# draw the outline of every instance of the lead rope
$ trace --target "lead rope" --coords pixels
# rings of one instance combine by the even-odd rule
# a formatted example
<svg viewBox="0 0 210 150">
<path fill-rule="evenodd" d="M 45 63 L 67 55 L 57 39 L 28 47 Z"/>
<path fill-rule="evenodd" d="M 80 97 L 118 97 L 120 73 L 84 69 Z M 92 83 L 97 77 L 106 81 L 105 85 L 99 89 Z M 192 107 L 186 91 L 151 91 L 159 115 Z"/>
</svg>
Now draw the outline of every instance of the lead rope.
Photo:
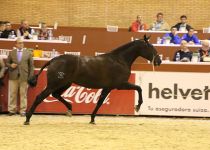
<svg viewBox="0 0 210 150">
<path fill-rule="evenodd" d="M 155 57 L 153 53 L 152 65 L 152 70 L 154 73 L 155 70 L 154 63 Z"/>
</svg>

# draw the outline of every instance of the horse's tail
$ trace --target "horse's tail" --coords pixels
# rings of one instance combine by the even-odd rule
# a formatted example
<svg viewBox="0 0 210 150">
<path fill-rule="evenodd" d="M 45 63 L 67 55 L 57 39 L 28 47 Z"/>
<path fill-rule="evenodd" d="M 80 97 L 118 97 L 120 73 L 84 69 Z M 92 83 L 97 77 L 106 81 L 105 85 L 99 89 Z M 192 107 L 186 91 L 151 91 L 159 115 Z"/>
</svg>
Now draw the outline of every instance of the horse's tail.
<svg viewBox="0 0 210 150">
<path fill-rule="evenodd" d="M 31 87 L 35 87 L 37 84 L 37 80 L 39 75 L 40 75 L 44 68 L 48 66 L 48 64 L 49 66 L 52 60 L 51 60 L 49 61 L 43 66 L 42 67 L 37 74 L 33 75 L 32 77 L 28 79 L 28 83 Z"/>
</svg>

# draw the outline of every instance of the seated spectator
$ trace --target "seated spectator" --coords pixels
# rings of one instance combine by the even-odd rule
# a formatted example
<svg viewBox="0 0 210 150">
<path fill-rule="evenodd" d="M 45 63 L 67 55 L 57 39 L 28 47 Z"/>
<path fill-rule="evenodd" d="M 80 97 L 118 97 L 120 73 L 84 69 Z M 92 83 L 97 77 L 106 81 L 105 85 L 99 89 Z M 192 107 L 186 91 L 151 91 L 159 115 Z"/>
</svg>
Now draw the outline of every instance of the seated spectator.
<svg viewBox="0 0 210 150">
<path fill-rule="evenodd" d="M 194 33 L 194 29 L 192 28 L 191 27 L 188 31 L 188 33 L 184 34 L 181 39 L 187 41 L 189 45 L 190 44 L 192 45 L 196 44 L 200 44 L 200 42 L 198 38 Z"/>
<path fill-rule="evenodd" d="M 202 46 L 198 51 L 200 55 L 200 61 L 203 62 L 204 57 L 210 57 L 210 44 L 208 40 L 205 40 L 201 42 Z"/>
<path fill-rule="evenodd" d="M 192 53 L 193 55 L 192 51 L 189 50 L 187 46 L 188 45 L 187 42 L 188 41 L 182 40 L 180 46 L 180 50 L 176 51 L 174 56 L 173 61 L 184 61 L 183 62 L 187 61 L 191 61 L 192 57 Z M 179 56 L 178 60 L 177 59 L 177 55 L 179 55 Z"/>
<path fill-rule="evenodd" d="M 169 31 L 170 29 L 170 28 L 167 22 L 163 20 L 163 13 L 159 13 L 155 16 L 157 17 L 156 21 L 152 24 L 151 23 L 150 30 L 159 31 Z"/>
<path fill-rule="evenodd" d="M 167 33 L 163 36 L 161 44 L 166 44 L 164 43 L 165 41 L 164 40 L 168 38 L 170 39 L 170 43 L 179 44 L 180 44 L 181 40 L 181 39 L 177 34 L 177 29 L 174 25 L 172 28 L 171 26 L 171 32 L 169 33 Z"/>
<path fill-rule="evenodd" d="M 0 21 L 0 38 L 1 36 L 1 35 L 5 29 L 6 28 L 5 23 L 4 21 Z"/>
<path fill-rule="evenodd" d="M 33 38 L 32 35 L 34 34 L 34 30 L 33 29 L 29 27 L 28 21 L 24 20 L 21 21 L 21 26 L 17 31 L 17 35 L 18 37 L 23 36 L 25 40 L 26 39 L 32 39 Z"/>
<path fill-rule="evenodd" d="M 137 15 L 137 17 L 136 21 L 133 22 L 130 28 L 130 31 L 133 32 L 138 32 L 138 30 L 147 30 L 148 28 L 146 24 L 144 22 L 143 24 L 142 17 L 139 15 Z"/>
<path fill-rule="evenodd" d="M 186 15 L 182 15 L 180 18 L 181 22 L 176 24 L 175 27 L 176 27 L 178 31 L 187 31 L 191 28 L 193 28 L 191 26 L 187 24 L 187 16 Z"/>
<path fill-rule="evenodd" d="M 38 39 L 41 40 L 47 40 L 49 36 L 49 29 L 48 31 L 46 23 L 42 23 L 41 26 L 41 28 L 38 33 Z"/>
<path fill-rule="evenodd" d="M 5 24 L 6 24 L 6 28 L 5 29 L 1 35 L 1 38 L 15 38 L 16 37 L 16 33 L 15 30 L 13 30 L 10 22 L 6 21 Z"/>
</svg>

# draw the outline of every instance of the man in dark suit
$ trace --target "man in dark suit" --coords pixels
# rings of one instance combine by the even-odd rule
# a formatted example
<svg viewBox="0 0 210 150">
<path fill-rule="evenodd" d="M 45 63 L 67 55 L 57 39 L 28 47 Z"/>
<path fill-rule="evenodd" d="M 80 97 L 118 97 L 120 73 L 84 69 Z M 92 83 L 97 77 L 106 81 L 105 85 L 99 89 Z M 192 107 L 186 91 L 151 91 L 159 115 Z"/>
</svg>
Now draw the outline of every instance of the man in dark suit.
<svg viewBox="0 0 210 150">
<path fill-rule="evenodd" d="M 9 115 L 14 115 L 17 111 L 17 102 L 18 88 L 20 92 L 20 109 L 19 111 L 21 116 L 24 116 L 26 111 L 27 105 L 27 90 L 28 86 L 27 82 L 28 78 L 32 76 L 34 72 L 33 60 L 31 52 L 25 48 L 24 49 L 24 44 L 22 39 L 20 38 L 18 38 L 16 42 L 16 48 L 13 49 L 9 54 L 6 65 L 8 66 L 9 70 L 9 98 L 8 107 Z"/>
</svg>

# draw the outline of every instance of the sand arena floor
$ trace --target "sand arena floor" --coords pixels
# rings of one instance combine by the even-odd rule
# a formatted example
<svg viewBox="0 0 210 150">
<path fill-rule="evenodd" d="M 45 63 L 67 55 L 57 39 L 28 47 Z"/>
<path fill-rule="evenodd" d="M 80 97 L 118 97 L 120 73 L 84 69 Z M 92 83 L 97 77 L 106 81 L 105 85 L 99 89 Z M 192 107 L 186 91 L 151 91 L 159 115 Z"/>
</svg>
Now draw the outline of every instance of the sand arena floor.
<svg viewBox="0 0 210 150">
<path fill-rule="evenodd" d="M 15 116 L 0 115 L 0 150 L 210 150 L 210 119 L 185 119 L 163 118 L 135 117 L 114 117 L 100 116 L 96 117 L 96 125 L 89 124 L 90 116 L 74 116 L 70 118 L 62 115 L 33 115 L 29 126 L 24 126 L 25 117 Z"/>
</svg>

